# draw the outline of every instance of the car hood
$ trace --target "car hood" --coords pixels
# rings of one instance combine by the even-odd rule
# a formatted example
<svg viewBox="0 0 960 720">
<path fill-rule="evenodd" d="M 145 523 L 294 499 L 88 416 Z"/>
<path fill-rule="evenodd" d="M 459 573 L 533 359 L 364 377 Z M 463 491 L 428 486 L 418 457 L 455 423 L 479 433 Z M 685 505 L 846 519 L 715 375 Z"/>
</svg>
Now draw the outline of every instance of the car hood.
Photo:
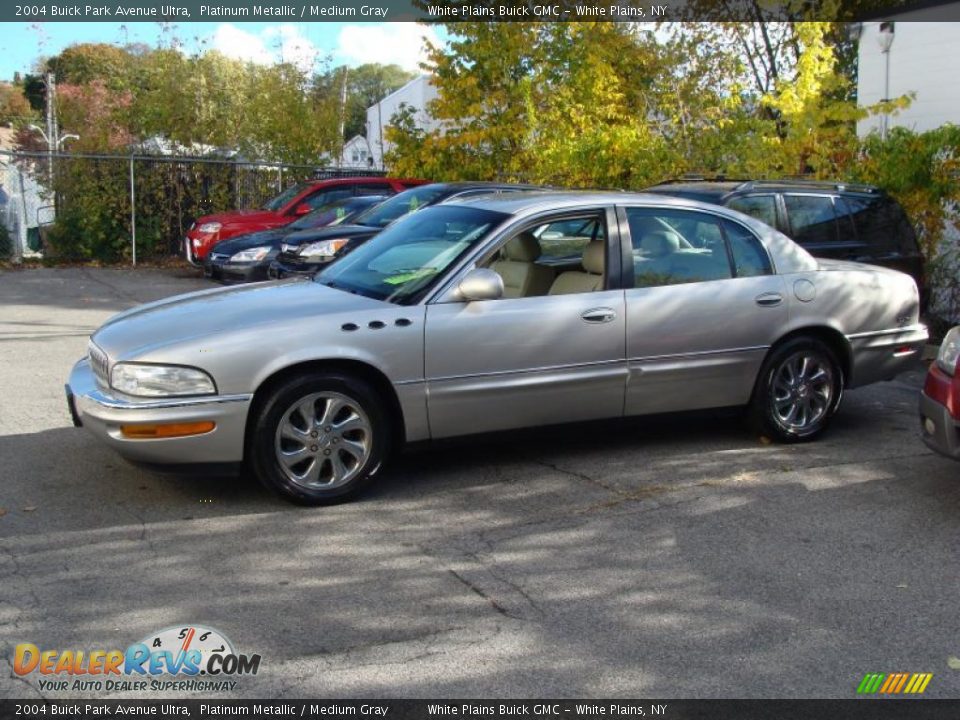
<svg viewBox="0 0 960 720">
<path fill-rule="evenodd" d="M 301 324 L 325 315 L 383 307 L 383 302 L 327 287 L 310 281 L 294 280 L 199 291 L 139 306 L 116 315 L 92 335 L 92 340 L 115 361 L 141 359 L 152 350 L 199 338 L 209 339 L 210 352 L 215 352 L 218 335 L 262 325 L 267 327 L 280 319 L 297 318 Z"/>
<path fill-rule="evenodd" d="M 278 248 L 282 239 L 290 233 L 284 228 L 277 228 L 237 236 L 219 243 L 212 248 L 212 252 L 230 254 L 254 247 L 267 246 Z"/>
<path fill-rule="evenodd" d="M 218 222 L 222 225 L 245 224 L 251 222 L 276 222 L 282 219 L 278 214 L 272 211 L 259 209 L 261 210 L 240 210 L 223 212 L 209 215 L 200 218 L 196 220 L 196 228 L 205 223 Z"/>
<path fill-rule="evenodd" d="M 328 239 L 366 237 L 379 233 L 383 229 L 361 225 L 340 225 L 338 226 L 317 228 L 298 231 L 291 233 L 284 238 L 284 243 L 290 245 L 299 245 L 309 242 L 319 241 Z"/>
</svg>

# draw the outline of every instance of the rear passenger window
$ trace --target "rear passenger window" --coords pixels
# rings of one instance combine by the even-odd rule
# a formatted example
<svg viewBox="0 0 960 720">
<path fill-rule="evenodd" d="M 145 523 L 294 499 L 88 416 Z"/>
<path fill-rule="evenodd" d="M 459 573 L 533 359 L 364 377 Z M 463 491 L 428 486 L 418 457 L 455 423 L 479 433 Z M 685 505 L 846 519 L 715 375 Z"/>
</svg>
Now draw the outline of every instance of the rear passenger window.
<svg viewBox="0 0 960 720">
<path fill-rule="evenodd" d="M 767 253 L 758 239 L 748 230 L 740 224 L 727 220 L 723 220 L 724 228 L 729 243 L 737 277 L 752 277 L 772 274 L 772 267 Z"/>
<path fill-rule="evenodd" d="M 774 228 L 777 228 L 776 198 L 772 195 L 755 195 L 749 196 L 736 197 L 728 202 L 727 206 L 731 208 L 755 218 Z"/>
<path fill-rule="evenodd" d="M 828 196 L 798 195 L 784 194 L 784 201 L 788 216 L 791 229 L 792 238 L 801 245 L 833 243 L 838 240 L 837 225 L 832 198 Z"/>
<path fill-rule="evenodd" d="M 694 211 L 646 208 L 628 208 L 626 212 L 632 243 L 635 287 L 647 287 L 727 279 L 733 276 L 718 217 Z"/>
</svg>

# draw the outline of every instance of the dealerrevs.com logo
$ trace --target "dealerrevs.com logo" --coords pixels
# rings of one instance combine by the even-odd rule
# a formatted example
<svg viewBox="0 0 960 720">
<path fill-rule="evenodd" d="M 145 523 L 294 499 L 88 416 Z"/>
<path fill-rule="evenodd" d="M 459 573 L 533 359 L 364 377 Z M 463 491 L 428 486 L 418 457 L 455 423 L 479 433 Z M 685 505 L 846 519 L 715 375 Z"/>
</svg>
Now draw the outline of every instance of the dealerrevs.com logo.
<svg viewBox="0 0 960 720">
<path fill-rule="evenodd" d="M 237 653 L 225 635 L 212 628 L 195 625 L 171 627 L 152 634 L 123 650 L 115 649 L 78 650 L 74 649 L 42 649 L 31 643 L 17 644 L 14 654 L 13 669 L 18 676 L 39 675 L 37 682 L 40 691 L 231 691 L 237 688 L 234 676 L 257 675 L 262 656 Z"/>
</svg>

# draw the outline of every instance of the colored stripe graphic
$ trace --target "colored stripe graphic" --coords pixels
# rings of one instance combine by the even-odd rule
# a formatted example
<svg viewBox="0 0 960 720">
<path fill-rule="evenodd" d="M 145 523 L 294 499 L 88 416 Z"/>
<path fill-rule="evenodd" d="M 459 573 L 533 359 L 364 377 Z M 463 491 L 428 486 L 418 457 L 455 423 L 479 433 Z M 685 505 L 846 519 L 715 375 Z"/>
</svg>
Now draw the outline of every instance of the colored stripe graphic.
<svg viewBox="0 0 960 720">
<path fill-rule="evenodd" d="M 859 694 L 922 694 L 933 677 L 933 673 L 866 673 L 855 691 Z"/>
</svg>

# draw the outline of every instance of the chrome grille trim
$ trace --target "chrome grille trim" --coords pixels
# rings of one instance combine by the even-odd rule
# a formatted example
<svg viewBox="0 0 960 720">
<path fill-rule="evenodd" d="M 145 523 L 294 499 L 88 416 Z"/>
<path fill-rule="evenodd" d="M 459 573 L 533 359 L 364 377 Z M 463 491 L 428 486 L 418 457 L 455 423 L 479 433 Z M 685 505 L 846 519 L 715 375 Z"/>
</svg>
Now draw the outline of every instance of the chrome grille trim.
<svg viewBox="0 0 960 720">
<path fill-rule="evenodd" d="M 100 348 L 91 341 L 88 344 L 88 357 L 90 365 L 99 384 L 105 388 L 110 387 L 110 377 L 109 379 L 110 365 L 109 358 Z"/>
</svg>

